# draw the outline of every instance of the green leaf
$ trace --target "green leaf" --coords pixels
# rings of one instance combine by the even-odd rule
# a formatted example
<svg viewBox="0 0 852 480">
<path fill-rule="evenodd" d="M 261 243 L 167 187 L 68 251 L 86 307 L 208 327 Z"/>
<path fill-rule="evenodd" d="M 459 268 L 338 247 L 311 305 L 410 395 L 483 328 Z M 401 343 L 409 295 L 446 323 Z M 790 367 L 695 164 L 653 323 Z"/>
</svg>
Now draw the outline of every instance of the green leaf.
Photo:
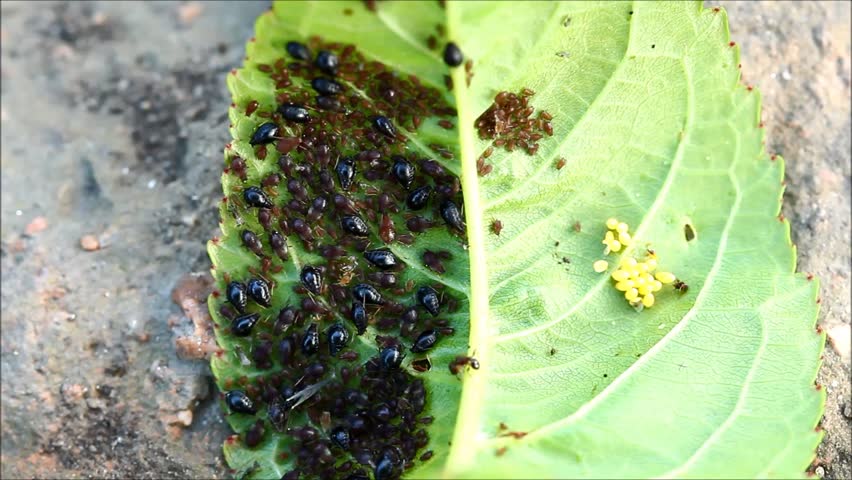
<svg viewBox="0 0 852 480">
<path fill-rule="evenodd" d="M 258 67 L 285 58 L 284 43 L 320 35 L 323 41 L 353 44 L 368 60 L 380 62 L 401 75 L 415 75 L 457 110 L 453 131 L 438 127 L 439 114 L 424 119 L 420 129 L 400 128 L 408 152 L 438 160 L 461 179 L 467 232 L 464 241 L 441 226 L 416 237 L 412 246 L 392 242 L 391 248 L 407 265 L 399 282 L 440 283 L 460 308 L 447 318 L 456 330 L 428 354 L 433 366 L 427 373 L 414 372 L 408 356 L 403 368 L 426 383 L 427 413 L 435 418 L 428 431 L 433 459 L 416 463 L 407 476 L 423 478 L 802 477 L 822 436 L 814 430 L 823 408 L 824 393 L 813 387 L 825 336 L 815 333 L 817 284 L 796 274 L 788 223 L 779 216 L 784 160 L 764 152 L 759 94 L 739 84 L 739 50 L 729 39 L 725 12 L 695 3 L 452 2 L 377 1 L 374 13 L 358 2 L 280 2 L 258 20 L 244 67 L 227 77 L 234 103 L 229 112 L 233 139 L 225 158 L 242 157 L 248 166 L 245 183 L 231 173 L 222 176 L 226 196 L 279 171 L 274 147 L 261 159 L 247 141 L 264 118 L 244 114 L 250 101 L 259 102 L 258 113 L 276 109 L 276 81 Z M 531 106 L 552 115 L 553 137 L 544 136 L 535 155 L 497 148 L 487 162 L 494 169 L 486 177 L 477 176 L 477 160 L 492 142 L 477 135 L 476 121 L 501 91 L 517 92 L 532 89 Z M 607 273 L 595 273 L 592 262 L 606 258 L 614 267 L 625 254 L 642 258 L 649 247 L 655 251 L 661 268 L 689 283 L 686 294 L 665 286 L 652 308 L 636 311 L 624 299 Z M 283 458 L 293 440 L 268 428 L 260 446 L 246 448 L 243 436 L 255 418 L 233 413 L 227 419 L 237 433 L 224 448 L 230 467 L 253 478 L 278 478 L 293 466 L 293 455 Z M 259 259 L 240 244 L 240 230 L 263 231 L 256 218 L 230 201 L 221 205 L 223 235 L 208 247 L 221 293 L 225 289 L 224 274 L 243 279 Z M 222 299 L 210 301 L 222 354 L 211 361 L 220 389 L 229 390 L 241 376 L 256 380 L 281 367 L 261 371 L 251 360 L 252 341 L 230 335 L 219 309 Z M 292 289 L 302 265 L 320 260 L 290 235 L 291 258 L 276 275 L 272 318 L 264 317 L 258 329 L 268 331 L 279 308 L 300 298 Z M 634 240 L 629 251 L 603 255 L 605 220 L 613 217 L 629 224 Z M 449 38 L 474 62 L 469 87 L 464 67 L 447 69 L 440 50 Z M 424 268 L 421 256 L 425 249 L 451 252 L 442 276 Z M 455 356 L 470 352 L 482 366 L 454 378 L 446 368 Z M 362 362 L 376 354 L 375 328 L 352 343 Z M 435 155 L 429 145 L 439 144 L 455 153 L 452 160 Z M 285 180 L 279 188 L 281 204 L 290 198 Z M 405 230 L 404 217 L 393 216 L 399 234 Z M 305 89 L 301 79 L 279 92 Z M 495 219 L 504 225 L 498 236 L 489 229 Z M 452 73 L 453 90 L 443 87 L 447 73 Z M 438 37 L 438 49 L 426 46 L 431 35 Z M 685 225 L 694 230 L 694 238 L 686 240 Z"/>
</svg>

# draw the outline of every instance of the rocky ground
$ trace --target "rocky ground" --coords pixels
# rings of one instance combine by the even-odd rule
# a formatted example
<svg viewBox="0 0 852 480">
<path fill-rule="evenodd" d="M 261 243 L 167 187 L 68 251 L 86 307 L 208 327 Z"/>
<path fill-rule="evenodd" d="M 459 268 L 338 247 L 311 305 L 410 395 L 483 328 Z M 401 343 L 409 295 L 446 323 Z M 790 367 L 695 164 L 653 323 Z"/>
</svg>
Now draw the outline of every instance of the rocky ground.
<svg viewBox="0 0 852 480">
<path fill-rule="evenodd" d="M 256 16 L 269 6 L 267 2 L 101 2 L 4 2 L 0 4 L 2 55 L 2 194 L 2 388 L 2 478 L 50 477 L 73 478 L 210 478 L 226 476 L 219 449 L 227 431 L 217 407 L 207 364 L 198 360 L 210 347 L 203 321 L 205 278 L 184 275 L 209 268 L 204 241 L 217 233 L 216 203 L 220 196 L 221 149 L 227 139 L 225 72 L 240 64 Z M 830 338 L 819 380 L 829 394 L 822 428 L 827 432 L 812 471 L 828 478 L 852 478 L 852 400 L 850 396 L 850 30 L 849 3 L 722 2 L 731 17 L 732 35 L 742 48 L 744 81 L 762 88 L 769 150 L 783 154 L 788 166 L 784 213 L 791 221 L 801 269 L 822 279 L 820 324 Z"/>
</svg>

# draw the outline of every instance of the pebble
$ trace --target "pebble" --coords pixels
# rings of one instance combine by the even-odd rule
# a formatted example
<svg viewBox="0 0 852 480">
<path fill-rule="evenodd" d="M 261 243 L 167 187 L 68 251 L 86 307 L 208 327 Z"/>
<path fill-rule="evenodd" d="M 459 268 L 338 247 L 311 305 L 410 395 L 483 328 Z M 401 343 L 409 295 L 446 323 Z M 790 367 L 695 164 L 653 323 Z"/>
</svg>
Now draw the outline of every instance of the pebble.
<svg viewBox="0 0 852 480">
<path fill-rule="evenodd" d="M 95 236 L 91 235 L 85 235 L 80 238 L 80 244 L 82 248 L 86 251 L 94 251 L 99 250 L 100 244 L 98 240 Z"/>
<path fill-rule="evenodd" d="M 820 466 L 818 466 L 814 471 L 816 475 L 820 478 L 823 478 L 825 475 L 825 471 L 824 467 Z"/>
<path fill-rule="evenodd" d="M 42 216 L 38 216 L 33 219 L 25 228 L 25 233 L 30 236 L 45 230 L 48 226 L 48 222 L 46 218 Z"/>
<path fill-rule="evenodd" d="M 847 404 L 843 406 L 842 412 L 843 416 L 849 419 L 852 419 L 852 404 Z"/>
<path fill-rule="evenodd" d="M 852 354 L 851 349 L 852 351 L 852 330 L 848 324 L 843 324 L 829 328 L 826 333 L 833 349 L 838 353 L 845 364 L 849 365 Z"/>
</svg>

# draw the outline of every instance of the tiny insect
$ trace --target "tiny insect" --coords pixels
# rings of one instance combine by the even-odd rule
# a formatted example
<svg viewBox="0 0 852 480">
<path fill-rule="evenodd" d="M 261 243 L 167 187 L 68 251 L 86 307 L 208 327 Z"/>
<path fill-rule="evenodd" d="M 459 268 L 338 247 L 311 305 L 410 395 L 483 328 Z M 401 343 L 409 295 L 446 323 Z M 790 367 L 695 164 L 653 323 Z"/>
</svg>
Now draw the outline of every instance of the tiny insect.
<svg viewBox="0 0 852 480">
<path fill-rule="evenodd" d="M 333 444 L 344 450 L 349 450 L 350 438 L 349 433 L 345 427 L 340 426 L 333 429 L 330 434 L 330 439 Z"/>
<path fill-rule="evenodd" d="M 557 170 L 561 170 L 565 165 L 566 163 L 566 159 L 560 157 L 557 161 L 555 165 L 555 167 Z"/>
<path fill-rule="evenodd" d="M 444 200 L 441 205 L 440 210 L 441 216 L 449 226 L 461 232 L 463 232 L 465 228 L 465 224 L 462 218 L 459 210 L 455 203 L 450 200 Z"/>
<path fill-rule="evenodd" d="M 679 292 L 679 293 L 683 294 L 687 293 L 689 287 L 686 283 L 679 279 L 675 279 L 677 280 L 672 284 L 673 288 Z"/>
<path fill-rule="evenodd" d="M 449 369 L 451 373 L 455 375 L 459 373 L 466 366 L 470 366 L 470 368 L 477 370 L 480 368 L 480 363 L 476 358 L 467 356 L 457 356 L 449 365 Z"/>
<path fill-rule="evenodd" d="M 398 346 L 395 345 L 384 348 L 379 355 L 380 364 L 384 370 L 395 370 L 399 368 L 404 357 Z"/>
<path fill-rule="evenodd" d="M 247 303 L 247 292 L 245 284 L 235 281 L 231 281 L 226 288 L 226 298 L 240 313 L 244 313 Z"/>
<path fill-rule="evenodd" d="M 285 103 L 279 107 L 278 111 L 283 116 L 285 120 L 296 123 L 307 123 L 310 119 L 309 111 L 301 105 L 291 104 L 287 104 Z"/>
<path fill-rule="evenodd" d="M 316 97 L 316 103 L 319 108 L 323 110 L 332 111 L 339 111 L 341 108 L 341 104 L 336 98 L 329 96 L 325 96 L 321 95 Z"/>
<path fill-rule="evenodd" d="M 324 72 L 330 75 L 335 75 L 339 66 L 339 58 L 333 53 L 327 50 L 323 50 L 318 52 L 315 62 L 315 65 Z"/>
<path fill-rule="evenodd" d="M 415 167 L 403 157 L 398 155 L 392 157 L 394 164 L 392 167 L 392 173 L 397 180 L 404 188 L 408 189 L 414 180 L 415 172 Z"/>
<path fill-rule="evenodd" d="M 384 303 L 381 295 L 375 288 L 370 285 L 361 283 L 352 288 L 352 295 L 355 300 L 364 304 L 370 304 L 379 305 Z"/>
<path fill-rule="evenodd" d="M 322 290 L 322 275 L 318 269 L 309 265 L 307 265 L 302 268 L 300 275 L 300 279 L 305 288 L 315 294 L 320 294 Z"/>
<path fill-rule="evenodd" d="M 343 92 L 343 86 L 337 82 L 333 80 L 321 77 L 317 77 L 311 81 L 311 85 L 319 94 L 324 95 L 335 95 L 339 94 Z"/>
<path fill-rule="evenodd" d="M 411 362 L 412 368 L 416 371 L 422 373 L 430 370 L 432 366 L 431 361 L 427 358 L 423 358 L 421 359 L 417 359 Z"/>
<path fill-rule="evenodd" d="M 355 162 L 350 158 L 341 158 L 338 163 L 335 169 L 342 189 L 345 190 L 349 190 L 349 188 L 352 184 L 356 173 Z"/>
<path fill-rule="evenodd" d="M 380 133 L 390 138 L 396 138 L 396 129 L 391 120 L 384 116 L 375 116 L 373 119 L 373 127 Z"/>
<path fill-rule="evenodd" d="M 362 303 L 354 302 L 351 309 L 350 317 L 356 327 L 358 336 L 365 333 L 367 325 L 367 316 L 366 311 Z"/>
<path fill-rule="evenodd" d="M 463 55 L 459 47 L 454 42 L 449 42 L 445 47 L 443 54 L 443 58 L 446 64 L 451 67 L 457 67 L 463 63 L 464 59 Z"/>
<path fill-rule="evenodd" d="M 412 210 L 419 210 L 425 207 L 432 192 L 432 187 L 427 185 L 427 186 L 420 187 L 410 192 L 406 199 L 407 206 Z"/>
<path fill-rule="evenodd" d="M 251 207 L 264 208 L 272 208 L 273 205 L 266 194 L 258 187 L 253 186 L 246 188 L 243 192 L 243 197 L 246 203 Z"/>
<path fill-rule="evenodd" d="M 415 341 L 410 350 L 415 353 L 423 353 L 431 349 L 436 343 L 438 339 L 438 335 L 436 331 L 432 329 L 428 329 L 421 333 Z"/>
<path fill-rule="evenodd" d="M 328 330 L 328 337 L 329 351 L 330 355 L 334 356 L 345 347 L 349 340 L 349 333 L 341 323 L 336 323 Z"/>
<path fill-rule="evenodd" d="M 250 140 L 250 145 L 259 145 L 268 144 L 276 140 L 278 136 L 279 130 L 278 126 L 273 122 L 267 122 L 258 127 L 253 134 Z"/>
<path fill-rule="evenodd" d="M 290 56 L 296 59 L 305 61 L 309 61 L 311 57 L 311 53 L 307 46 L 301 43 L 293 41 L 291 41 L 286 44 L 286 50 Z"/>
<path fill-rule="evenodd" d="M 499 236 L 503 228 L 503 226 L 502 221 L 498 220 L 494 220 L 491 225 L 491 230 L 494 234 Z"/>
<path fill-rule="evenodd" d="M 302 340 L 301 349 L 305 355 L 314 355 L 318 350 L 320 341 L 316 323 L 311 323 L 307 329 Z"/>
<path fill-rule="evenodd" d="M 264 307 L 269 307 L 271 304 L 271 289 L 269 284 L 265 280 L 258 278 L 252 278 L 247 285 L 247 290 L 248 296 L 252 298 L 255 302 Z"/>
<path fill-rule="evenodd" d="M 251 399 L 241 390 L 231 390 L 225 394 L 225 401 L 229 409 L 233 412 L 240 413 L 253 414 L 257 411 Z"/>
<path fill-rule="evenodd" d="M 423 286 L 418 289 L 416 293 L 416 297 L 419 303 L 433 316 L 437 316 L 439 312 L 440 302 L 437 291 L 428 286 Z"/>
<path fill-rule="evenodd" d="M 235 336 L 244 337 L 250 335 L 251 332 L 254 326 L 259 320 L 259 314 L 255 313 L 250 313 L 235 318 L 231 325 L 231 331 Z"/>
<path fill-rule="evenodd" d="M 343 230 L 352 235 L 361 237 L 365 237 L 369 234 L 369 230 L 367 224 L 361 217 L 354 215 L 346 215 L 341 217 L 340 223 Z"/>
<path fill-rule="evenodd" d="M 373 265 L 384 270 L 396 267 L 398 264 L 396 256 L 389 250 L 385 249 L 378 249 L 376 250 L 368 250 L 363 253 L 364 257 Z"/>
<path fill-rule="evenodd" d="M 273 250 L 279 257 L 282 261 L 287 261 L 289 258 L 289 249 L 285 237 L 280 233 L 276 231 L 271 231 L 269 238 L 270 245 Z"/>
</svg>

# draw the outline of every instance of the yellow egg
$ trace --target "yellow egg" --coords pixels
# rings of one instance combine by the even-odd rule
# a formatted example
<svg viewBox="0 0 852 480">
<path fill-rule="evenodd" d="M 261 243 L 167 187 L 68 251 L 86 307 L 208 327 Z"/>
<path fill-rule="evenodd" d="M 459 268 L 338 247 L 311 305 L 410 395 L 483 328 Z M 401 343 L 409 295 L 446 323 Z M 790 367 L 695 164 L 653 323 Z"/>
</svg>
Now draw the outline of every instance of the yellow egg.
<svg viewBox="0 0 852 480">
<path fill-rule="evenodd" d="M 615 288 L 618 290 L 623 292 L 628 290 L 633 287 L 630 285 L 625 281 L 620 281 L 615 284 Z"/>
<path fill-rule="evenodd" d="M 611 275 L 613 279 L 614 280 L 618 282 L 623 281 L 628 279 L 630 275 L 627 271 L 620 269 L 614 271 Z"/>
<path fill-rule="evenodd" d="M 609 245 L 611 251 L 616 252 L 620 251 L 622 247 L 621 243 L 617 240 L 613 240 Z"/>
<path fill-rule="evenodd" d="M 655 297 L 654 297 L 653 293 L 647 293 L 642 299 L 642 304 L 647 308 L 649 308 L 653 306 L 655 301 Z"/>
<path fill-rule="evenodd" d="M 675 275 L 669 272 L 657 272 L 654 277 L 663 284 L 669 284 L 675 281 L 676 278 Z"/>
<path fill-rule="evenodd" d="M 594 261 L 593 267 L 594 271 L 600 273 L 601 273 L 607 270 L 608 266 L 608 262 L 604 260 L 599 260 L 595 262 Z"/>
<path fill-rule="evenodd" d="M 616 230 L 620 233 L 624 233 L 628 232 L 629 228 L 629 227 L 626 223 L 622 222 L 621 222 L 617 224 Z"/>
<path fill-rule="evenodd" d="M 613 230 L 615 230 L 618 224 L 618 220 L 614 218 L 611 218 L 606 221 L 606 225 L 608 229 Z"/>
<path fill-rule="evenodd" d="M 639 295 L 638 289 L 634 288 L 630 288 L 632 289 L 626 291 L 625 294 L 625 298 L 629 301 L 635 300 Z"/>
</svg>

